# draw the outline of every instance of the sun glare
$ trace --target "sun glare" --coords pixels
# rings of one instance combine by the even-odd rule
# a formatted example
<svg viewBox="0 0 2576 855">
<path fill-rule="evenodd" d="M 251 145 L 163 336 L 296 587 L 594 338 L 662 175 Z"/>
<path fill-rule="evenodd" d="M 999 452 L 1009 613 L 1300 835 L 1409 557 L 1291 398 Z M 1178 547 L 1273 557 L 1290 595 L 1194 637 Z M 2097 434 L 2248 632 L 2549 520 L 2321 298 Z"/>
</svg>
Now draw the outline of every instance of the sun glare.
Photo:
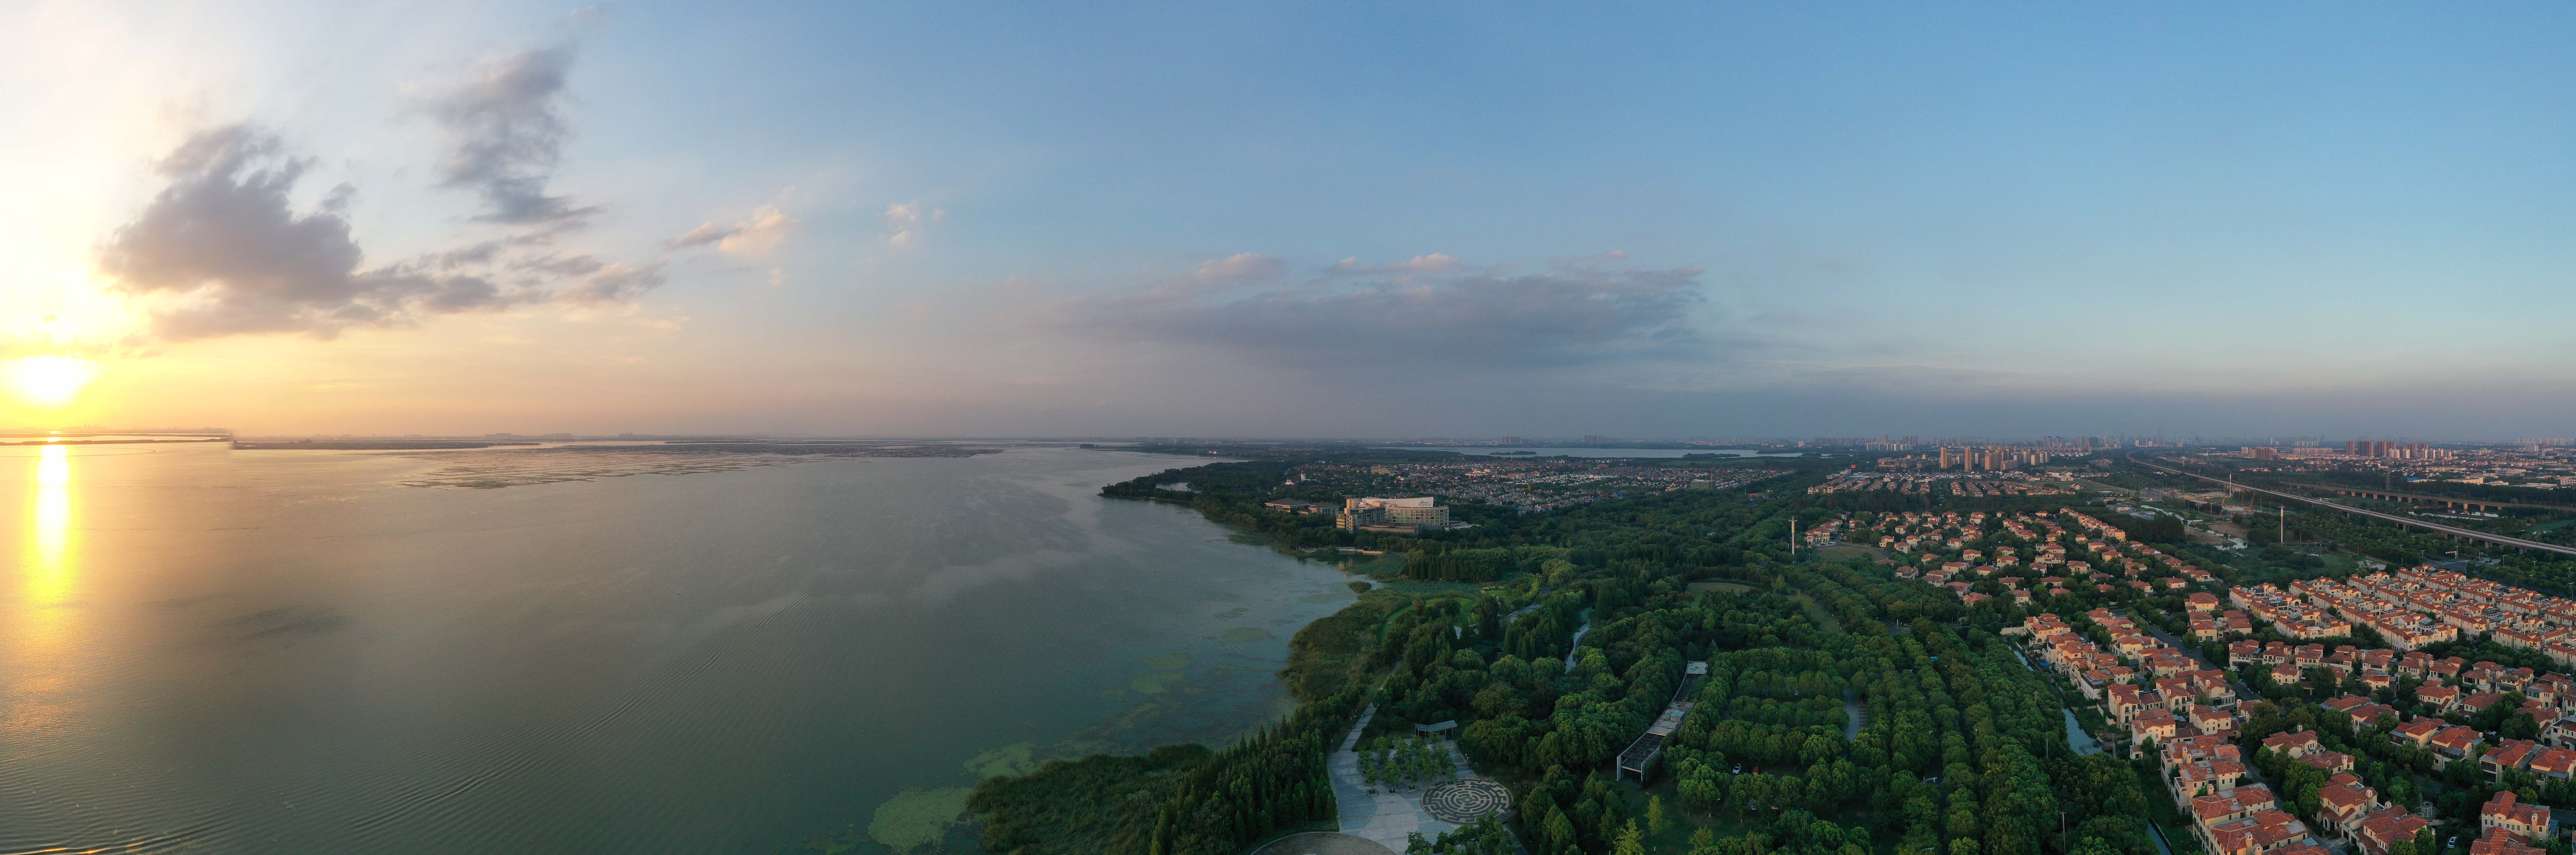
<svg viewBox="0 0 2576 855">
<path fill-rule="evenodd" d="M 12 394 L 26 404 L 43 407 L 57 407 L 69 404 L 98 373 L 97 364 L 91 360 L 73 357 L 47 355 L 23 357 L 0 363 L 0 376 L 4 376 Z"/>
</svg>

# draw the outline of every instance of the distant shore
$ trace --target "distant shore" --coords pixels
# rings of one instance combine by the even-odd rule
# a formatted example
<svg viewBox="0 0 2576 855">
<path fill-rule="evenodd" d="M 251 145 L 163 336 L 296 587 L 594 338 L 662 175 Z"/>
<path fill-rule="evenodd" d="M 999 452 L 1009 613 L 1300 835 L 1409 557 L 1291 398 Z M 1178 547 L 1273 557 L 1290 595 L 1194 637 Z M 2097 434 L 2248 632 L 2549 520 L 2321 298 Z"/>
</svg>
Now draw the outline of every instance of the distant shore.
<svg viewBox="0 0 2576 855">
<path fill-rule="evenodd" d="M 234 450 L 420 450 L 477 449 L 501 446 L 534 446 L 536 442 L 463 441 L 433 440 L 304 440 L 282 441 L 236 441 L 231 445 Z"/>
<path fill-rule="evenodd" d="M 227 437 L 201 437 L 184 439 L 154 438 L 84 439 L 56 439 L 13 441 L 0 441 L 0 446 L 97 445 L 216 442 L 225 441 Z"/>
</svg>

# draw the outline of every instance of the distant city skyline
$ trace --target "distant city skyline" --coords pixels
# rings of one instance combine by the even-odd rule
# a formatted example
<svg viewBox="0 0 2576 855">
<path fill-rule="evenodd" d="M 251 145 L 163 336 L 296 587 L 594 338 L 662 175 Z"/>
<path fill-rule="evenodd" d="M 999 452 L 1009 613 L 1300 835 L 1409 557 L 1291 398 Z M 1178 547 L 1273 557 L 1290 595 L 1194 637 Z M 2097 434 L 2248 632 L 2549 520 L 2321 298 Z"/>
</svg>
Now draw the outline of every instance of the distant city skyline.
<svg viewBox="0 0 2576 855">
<path fill-rule="evenodd" d="M 1919 435 L 2171 434 L 2460 438 L 2564 435 L 2576 420 L 2576 352 L 2576 243 L 2574 54 L 2563 48 L 2576 8 L 2536 2 L 2462 9 L 2288 3 L 2254 8 L 1637 6 L 775 6 L 758 15 L 700 5 L 34 3 L 0 11 L 17 86 L 0 90 L 0 147 L 23 166 L 1 178 L 0 355 L 4 424 L 221 424 L 256 433 L 748 433 L 1045 436 L 1842 436 L 1900 423 Z"/>
</svg>

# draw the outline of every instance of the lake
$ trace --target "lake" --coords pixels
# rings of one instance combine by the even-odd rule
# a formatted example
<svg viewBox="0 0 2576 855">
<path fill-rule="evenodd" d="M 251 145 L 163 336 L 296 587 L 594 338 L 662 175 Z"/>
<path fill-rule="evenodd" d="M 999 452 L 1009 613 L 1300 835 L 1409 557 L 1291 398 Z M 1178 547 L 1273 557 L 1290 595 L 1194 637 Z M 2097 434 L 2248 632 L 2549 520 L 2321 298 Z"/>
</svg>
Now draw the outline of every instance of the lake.
<svg viewBox="0 0 2576 855">
<path fill-rule="evenodd" d="M 1530 452 L 1530 456 L 1560 456 L 1606 458 L 1679 458 L 1691 454 L 1707 454 L 1722 457 L 1801 457 L 1801 452 L 1765 453 L 1751 450 L 1694 448 L 1674 449 L 1571 447 L 1425 446 L 1378 446 L 1390 450 L 1445 451 L 1474 456 L 1490 456 L 1506 454 L 1517 457 L 1519 452 Z"/>
<path fill-rule="evenodd" d="M 219 444 L 0 449 L 0 509 L 16 561 L 0 584 L 0 850 L 488 852 L 775 852 L 844 825 L 923 850 L 972 844 L 954 809 L 979 776 L 1053 756 L 1193 740 L 1221 744 L 1288 708 L 1274 675 L 1295 629 L 1354 600 L 1341 569 L 1242 543 L 1183 507 L 1098 499 L 1097 487 L 1186 464 L 1178 458 L 1030 445 L 974 457 L 833 459 L 685 475 L 635 475 L 488 490 L 399 486 L 443 466 L 436 454 L 231 450 Z"/>
</svg>

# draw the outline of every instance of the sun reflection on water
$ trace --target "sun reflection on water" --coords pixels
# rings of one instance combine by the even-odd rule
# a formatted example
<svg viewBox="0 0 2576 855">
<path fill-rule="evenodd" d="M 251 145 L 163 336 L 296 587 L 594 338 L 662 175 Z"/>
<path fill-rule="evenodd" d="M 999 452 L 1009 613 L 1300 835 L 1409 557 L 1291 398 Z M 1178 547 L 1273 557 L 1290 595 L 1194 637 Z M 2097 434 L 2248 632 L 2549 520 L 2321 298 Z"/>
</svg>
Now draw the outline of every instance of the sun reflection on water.
<svg viewBox="0 0 2576 855">
<path fill-rule="evenodd" d="M 51 719 L 49 698 L 67 685 L 65 662 L 78 584 L 79 537 L 75 527 L 76 501 L 70 448 L 56 445 L 44 447 L 36 461 L 19 569 L 20 597 L 7 622 L 18 628 L 15 640 L 0 662 L 0 674 L 12 675 L 9 692 L 19 703 L 2 717 L 0 732 L 28 727 L 42 728 Z"/>
<path fill-rule="evenodd" d="M 25 566 L 29 581 L 29 605 L 40 606 L 60 605 L 69 593 L 76 547 L 71 526 L 73 507 L 70 449 L 59 444 L 43 447 L 37 466 L 28 542 L 30 550 Z"/>
</svg>

